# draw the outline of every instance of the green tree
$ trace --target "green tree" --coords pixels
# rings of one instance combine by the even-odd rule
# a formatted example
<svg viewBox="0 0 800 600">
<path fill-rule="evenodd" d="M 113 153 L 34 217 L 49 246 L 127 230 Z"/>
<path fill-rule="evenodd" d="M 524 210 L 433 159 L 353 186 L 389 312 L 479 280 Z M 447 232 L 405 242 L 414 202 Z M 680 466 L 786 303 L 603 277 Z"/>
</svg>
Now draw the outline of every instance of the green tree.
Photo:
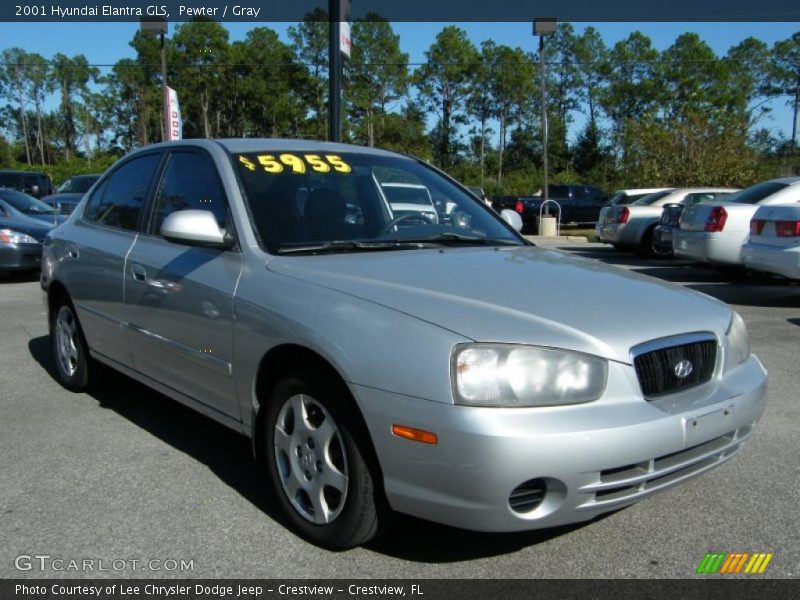
<svg viewBox="0 0 800 600">
<path fill-rule="evenodd" d="M 357 124 L 357 140 L 371 147 L 382 142 L 382 131 L 385 124 L 385 117 L 389 105 L 396 102 L 407 93 L 409 82 L 407 65 L 408 55 L 400 51 L 399 36 L 393 30 L 390 23 L 374 13 L 368 13 L 365 20 L 355 21 L 352 26 L 352 60 L 349 71 L 349 87 L 348 95 L 352 109 L 351 117 Z"/>
<path fill-rule="evenodd" d="M 468 38 L 465 31 L 455 26 L 447 26 L 437 36 L 435 41 L 425 53 L 426 63 L 420 66 L 414 73 L 414 80 L 424 105 L 438 116 L 438 123 L 433 133 L 436 141 L 435 148 L 438 163 L 445 169 L 451 167 L 457 154 L 454 124 L 464 121 L 464 104 L 470 89 L 469 84 L 478 61 L 478 51 Z"/>
<path fill-rule="evenodd" d="M 304 99 L 312 107 L 313 115 L 309 122 L 308 134 L 312 137 L 319 139 L 327 139 L 327 108 L 328 32 L 328 16 L 326 11 L 319 7 L 304 17 L 301 23 L 288 29 L 288 34 L 295 52 L 295 58 L 298 63 L 304 65 L 308 73 L 306 84 L 302 90 Z"/>
<path fill-rule="evenodd" d="M 52 67 L 50 73 L 50 81 L 52 86 L 59 91 L 60 97 L 59 113 L 64 152 L 66 160 L 77 153 L 78 125 L 76 119 L 80 95 L 88 92 L 89 81 L 98 77 L 100 71 L 95 67 L 90 67 L 86 56 L 80 55 L 71 58 L 58 52 L 52 59 Z"/>
<path fill-rule="evenodd" d="M 17 116 L 22 138 L 24 142 L 26 160 L 27 164 L 31 165 L 31 153 L 29 141 L 26 108 L 27 61 L 28 55 L 23 49 L 14 47 L 3 51 L 2 60 L 4 67 L 0 75 L 3 94 L 8 99 L 17 103 Z"/>
<path fill-rule="evenodd" d="M 181 99 L 190 135 L 199 135 L 206 138 L 214 137 L 221 127 L 223 111 L 222 99 L 226 91 L 225 87 L 226 75 L 224 66 L 227 62 L 228 52 L 228 31 L 219 22 L 207 20 L 196 20 L 178 25 L 172 38 L 174 63 L 180 65 L 175 78 L 178 91 L 185 91 Z M 194 115 L 199 116 L 199 123 L 194 121 Z"/>
<path fill-rule="evenodd" d="M 793 110 L 792 117 L 790 155 L 793 159 L 796 153 L 798 120 L 798 109 L 800 105 L 800 32 L 796 32 L 788 39 L 776 42 L 773 48 L 773 55 L 775 66 L 772 72 L 773 90 L 779 94 L 785 94 L 791 97 L 790 104 Z"/>
</svg>

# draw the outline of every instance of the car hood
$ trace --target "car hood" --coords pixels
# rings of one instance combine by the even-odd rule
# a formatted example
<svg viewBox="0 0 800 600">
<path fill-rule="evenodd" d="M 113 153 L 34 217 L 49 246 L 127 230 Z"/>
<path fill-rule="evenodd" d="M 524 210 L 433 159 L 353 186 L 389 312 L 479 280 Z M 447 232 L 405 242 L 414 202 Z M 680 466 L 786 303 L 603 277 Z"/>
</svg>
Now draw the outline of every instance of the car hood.
<svg viewBox="0 0 800 600">
<path fill-rule="evenodd" d="M 53 228 L 52 219 L 48 225 L 37 219 L 27 218 L 14 218 L 0 217 L 0 229 L 9 229 L 29 235 L 41 242 L 45 236 Z"/>
<path fill-rule="evenodd" d="M 629 363 L 631 347 L 646 341 L 689 332 L 710 331 L 722 338 L 730 320 L 731 310 L 722 303 L 691 290 L 588 259 L 575 258 L 558 251 L 529 247 L 509 248 L 460 248 L 310 256 L 276 257 L 267 264 L 270 270 L 373 302 L 413 316 L 476 341 L 522 343 L 566 348 Z"/>
<path fill-rule="evenodd" d="M 81 200 L 85 194 L 83 193 L 63 192 L 65 193 L 57 193 L 42 197 L 41 200 L 46 203 L 59 202 L 69 202 L 77 204 Z"/>
</svg>

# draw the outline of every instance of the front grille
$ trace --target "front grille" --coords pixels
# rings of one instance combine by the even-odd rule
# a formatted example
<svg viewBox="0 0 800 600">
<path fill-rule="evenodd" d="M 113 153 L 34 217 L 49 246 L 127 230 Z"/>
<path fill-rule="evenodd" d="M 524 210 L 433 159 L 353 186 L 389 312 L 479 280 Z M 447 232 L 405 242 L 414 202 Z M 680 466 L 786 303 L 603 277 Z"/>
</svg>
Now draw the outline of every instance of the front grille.
<svg viewBox="0 0 800 600">
<path fill-rule="evenodd" d="M 600 471 L 598 481 L 581 488 L 581 491 L 590 493 L 591 497 L 578 508 L 583 509 L 591 509 L 606 505 L 623 505 L 637 500 L 658 490 L 665 489 L 686 479 L 716 466 L 734 456 L 742 447 L 744 441 L 753 433 L 754 424 L 748 424 L 715 439 L 680 451 L 641 462 L 607 469 Z"/>
<path fill-rule="evenodd" d="M 708 381 L 713 374 L 716 362 L 717 343 L 710 339 L 662 348 L 640 354 L 634 358 L 634 365 L 644 396 L 649 399 L 695 387 Z M 681 378 L 678 366 L 686 360 L 691 366 L 691 372 Z"/>
</svg>

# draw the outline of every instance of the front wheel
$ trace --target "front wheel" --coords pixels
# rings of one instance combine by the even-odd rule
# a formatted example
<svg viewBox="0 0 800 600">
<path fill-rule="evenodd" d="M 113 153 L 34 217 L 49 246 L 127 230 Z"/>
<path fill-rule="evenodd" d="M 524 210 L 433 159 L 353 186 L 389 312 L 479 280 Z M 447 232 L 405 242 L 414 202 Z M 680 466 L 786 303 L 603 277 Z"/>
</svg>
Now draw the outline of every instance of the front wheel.
<svg viewBox="0 0 800 600">
<path fill-rule="evenodd" d="M 368 457 L 371 451 L 351 411 L 349 399 L 341 397 L 341 385 L 319 372 L 300 371 L 276 384 L 271 396 L 265 427 L 265 457 L 271 485 L 285 514 L 296 530 L 308 540 L 323 547 L 339 550 L 355 547 L 369 541 L 378 532 L 379 518 L 384 516 L 377 500 L 376 474 L 369 467 Z"/>
</svg>

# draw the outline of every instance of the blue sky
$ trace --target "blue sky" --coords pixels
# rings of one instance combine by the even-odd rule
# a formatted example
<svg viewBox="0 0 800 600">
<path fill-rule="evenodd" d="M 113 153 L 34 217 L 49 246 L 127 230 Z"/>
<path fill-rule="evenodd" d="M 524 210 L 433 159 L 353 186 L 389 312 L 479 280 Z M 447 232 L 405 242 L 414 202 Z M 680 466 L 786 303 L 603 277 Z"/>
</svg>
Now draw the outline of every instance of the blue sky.
<svg viewBox="0 0 800 600">
<path fill-rule="evenodd" d="M 61 23 L 42 22 L 38 23 L 0 23 L 0 49 L 18 46 L 30 52 L 36 52 L 48 58 L 58 52 L 69 55 L 84 54 L 92 64 L 111 64 L 124 57 L 133 57 L 133 51 L 128 45 L 139 23 Z M 689 31 L 696 32 L 719 55 L 725 54 L 729 48 L 748 36 L 756 37 L 771 46 L 775 41 L 788 38 L 800 29 L 800 23 L 592 23 L 609 46 L 638 30 L 649 36 L 657 49 L 662 50 L 672 44 L 679 34 Z M 526 50 L 535 50 L 537 43 L 531 32 L 531 23 L 454 23 L 464 29 L 475 44 L 490 38 L 510 46 L 519 46 Z M 424 53 L 445 23 L 394 23 L 394 29 L 399 34 L 402 50 L 408 53 L 411 62 L 424 62 Z M 787 136 L 791 129 L 791 112 L 783 100 L 772 103 L 773 112 L 758 124 Z M 248 30 L 253 27 L 253 23 L 226 23 L 232 41 L 243 38 Z M 288 41 L 286 34 L 289 23 L 256 23 L 275 29 L 284 41 Z M 577 33 L 590 23 L 573 23 Z M 577 117 L 576 126 L 583 120 Z"/>
</svg>

